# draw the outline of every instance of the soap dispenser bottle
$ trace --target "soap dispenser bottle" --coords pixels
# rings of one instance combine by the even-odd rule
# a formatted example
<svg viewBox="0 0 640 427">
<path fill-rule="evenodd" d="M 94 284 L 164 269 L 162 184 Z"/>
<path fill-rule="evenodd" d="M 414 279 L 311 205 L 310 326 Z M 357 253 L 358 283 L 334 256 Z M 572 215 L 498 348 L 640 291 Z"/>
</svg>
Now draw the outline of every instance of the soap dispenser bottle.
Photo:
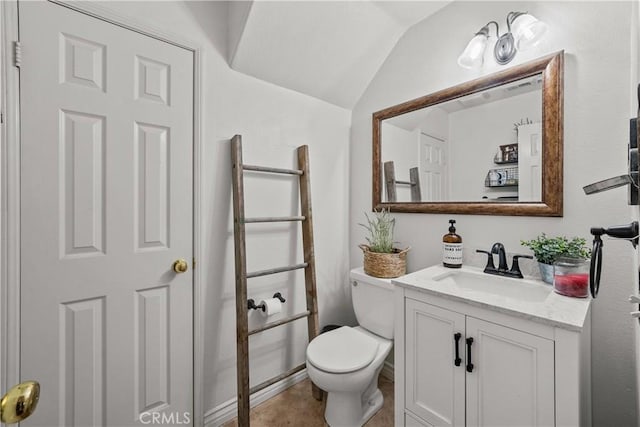
<svg viewBox="0 0 640 427">
<path fill-rule="evenodd" d="M 454 225 L 456 221 L 452 219 L 448 221 L 450 222 L 449 232 L 443 236 L 443 266 L 450 268 L 461 268 L 462 264 L 462 255 L 463 247 L 461 235 L 456 234 L 456 229 Z"/>
</svg>

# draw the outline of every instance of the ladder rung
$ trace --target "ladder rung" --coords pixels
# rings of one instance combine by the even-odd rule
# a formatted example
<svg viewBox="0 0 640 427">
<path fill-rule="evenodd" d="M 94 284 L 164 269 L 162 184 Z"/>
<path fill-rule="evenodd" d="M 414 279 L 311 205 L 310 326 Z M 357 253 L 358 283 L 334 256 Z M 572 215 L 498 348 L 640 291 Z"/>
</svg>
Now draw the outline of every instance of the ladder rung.
<svg viewBox="0 0 640 427">
<path fill-rule="evenodd" d="M 283 174 L 300 175 L 304 174 L 302 170 L 285 169 L 279 168 L 265 167 L 261 166 L 249 165 L 244 164 L 242 169 L 246 170 L 259 172 L 274 173 Z"/>
<path fill-rule="evenodd" d="M 263 276 L 273 274 L 289 271 L 300 269 L 308 267 L 308 263 L 304 263 L 296 265 L 276 268 L 258 271 L 247 273 L 247 278 L 251 278 Z"/>
<path fill-rule="evenodd" d="M 283 325 L 302 318 L 307 317 L 311 314 L 308 310 L 304 312 L 278 321 L 272 322 L 267 324 L 262 327 L 249 331 L 248 334 L 250 336 L 254 334 L 259 333 L 272 328 Z"/>
<path fill-rule="evenodd" d="M 307 218 L 304 216 L 293 216 L 289 217 L 267 217 L 245 218 L 243 223 L 257 223 L 276 222 L 299 221 L 303 221 Z"/>
<path fill-rule="evenodd" d="M 269 386 L 277 382 L 298 372 L 306 368 L 306 364 L 304 363 L 278 376 L 259 384 L 255 386 L 250 389 L 250 395 Z"/>
<path fill-rule="evenodd" d="M 414 183 L 413 182 L 405 181 L 396 180 L 396 184 L 410 185 L 414 185 Z"/>
</svg>

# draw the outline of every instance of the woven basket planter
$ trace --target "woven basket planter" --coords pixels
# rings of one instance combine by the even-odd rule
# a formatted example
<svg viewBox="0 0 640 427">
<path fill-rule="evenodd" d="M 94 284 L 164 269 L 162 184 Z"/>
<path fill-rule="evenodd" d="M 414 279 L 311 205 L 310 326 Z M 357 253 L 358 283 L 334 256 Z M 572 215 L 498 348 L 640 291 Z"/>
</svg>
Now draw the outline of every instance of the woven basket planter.
<svg viewBox="0 0 640 427">
<path fill-rule="evenodd" d="M 393 253 L 379 253 L 370 251 L 369 246 L 363 244 L 358 246 L 363 250 L 364 256 L 364 272 L 369 275 L 380 278 L 395 278 L 406 274 L 406 255 L 410 248 L 407 248 L 403 250 L 395 249 Z"/>
</svg>

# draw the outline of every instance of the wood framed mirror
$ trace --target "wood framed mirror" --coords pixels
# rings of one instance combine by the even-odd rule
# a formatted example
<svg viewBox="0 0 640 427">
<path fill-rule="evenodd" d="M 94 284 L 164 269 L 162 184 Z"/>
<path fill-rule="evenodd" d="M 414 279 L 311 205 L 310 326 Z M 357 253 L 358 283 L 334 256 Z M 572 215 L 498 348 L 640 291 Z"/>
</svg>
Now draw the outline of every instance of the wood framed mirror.
<svg viewBox="0 0 640 427">
<path fill-rule="evenodd" d="M 563 216 L 563 96 L 564 52 L 560 51 L 533 61 L 384 109 L 373 114 L 373 160 L 372 169 L 373 209 L 388 209 L 393 212 L 479 214 L 487 215 Z"/>
</svg>

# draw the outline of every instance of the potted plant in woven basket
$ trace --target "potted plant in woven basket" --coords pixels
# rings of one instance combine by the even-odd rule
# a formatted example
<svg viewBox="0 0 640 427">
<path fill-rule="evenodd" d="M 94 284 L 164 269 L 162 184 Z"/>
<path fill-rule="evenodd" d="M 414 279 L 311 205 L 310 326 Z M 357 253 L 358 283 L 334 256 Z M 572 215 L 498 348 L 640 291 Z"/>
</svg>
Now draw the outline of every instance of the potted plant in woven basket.
<svg viewBox="0 0 640 427">
<path fill-rule="evenodd" d="M 364 251 L 364 272 L 369 275 L 381 278 L 393 278 L 401 276 L 406 273 L 406 255 L 410 248 L 403 249 L 393 248 L 394 241 L 393 240 L 395 220 L 388 211 L 384 209 L 380 211 L 374 211 L 373 217 L 370 217 L 365 213 L 367 224 L 358 224 L 365 228 L 369 234 L 366 238 L 368 245 L 362 244 L 358 246 Z"/>
<path fill-rule="evenodd" d="M 521 244 L 531 249 L 539 265 L 542 280 L 549 284 L 553 284 L 553 265 L 556 260 L 561 257 L 584 259 L 590 258 L 590 251 L 586 244 L 585 238 L 573 237 L 571 240 L 564 236 L 556 237 L 549 237 L 542 233 L 534 239 L 527 241 L 521 241 Z"/>
</svg>

